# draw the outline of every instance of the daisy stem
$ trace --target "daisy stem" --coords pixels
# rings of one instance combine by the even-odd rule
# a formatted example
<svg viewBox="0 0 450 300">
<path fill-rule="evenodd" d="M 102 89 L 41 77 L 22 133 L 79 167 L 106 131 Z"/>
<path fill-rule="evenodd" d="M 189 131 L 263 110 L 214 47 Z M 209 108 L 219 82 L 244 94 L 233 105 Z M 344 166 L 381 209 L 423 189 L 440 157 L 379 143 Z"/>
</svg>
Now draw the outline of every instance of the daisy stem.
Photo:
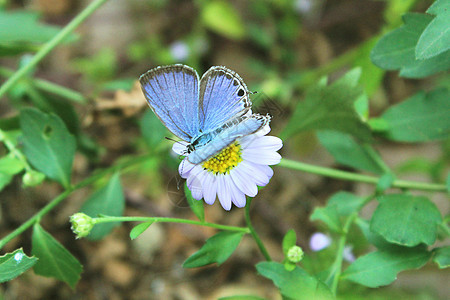
<svg viewBox="0 0 450 300">
<path fill-rule="evenodd" d="M 253 198 L 249 197 L 247 199 L 247 203 L 245 207 L 245 219 L 247 226 L 250 231 L 250 233 L 255 241 L 261 252 L 267 261 L 272 261 L 272 260 L 269 254 L 254 228 L 251 222 L 250 215 L 250 208 L 251 202 Z"/>
<path fill-rule="evenodd" d="M 123 217 L 109 216 L 103 215 L 99 218 L 93 218 L 92 220 L 95 224 L 113 222 L 148 222 L 171 223 L 177 223 L 197 225 L 210 227 L 222 230 L 232 231 L 239 232 L 250 233 L 249 229 L 245 227 L 241 227 L 224 225 L 213 223 L 191 220 L 187 219 L 164 217 Z"/>
<path fill-rule="evenodd" d="M 284 167 L 300 171 L 302 171 L 339 179 L 362 182 L 366 183 L 377 184 L 380 178 L 378 177 L 360 174 L 323 167 L 308 164 L 283 158 L 278 165 Z M 448 190 L 444 184 L 428 183 L 419 182 L 402 180 L 396 180 L 392 183 L 392 187 L 406 189 L 424 190 L 431 191 L 445 192 Z"/>
</svg>

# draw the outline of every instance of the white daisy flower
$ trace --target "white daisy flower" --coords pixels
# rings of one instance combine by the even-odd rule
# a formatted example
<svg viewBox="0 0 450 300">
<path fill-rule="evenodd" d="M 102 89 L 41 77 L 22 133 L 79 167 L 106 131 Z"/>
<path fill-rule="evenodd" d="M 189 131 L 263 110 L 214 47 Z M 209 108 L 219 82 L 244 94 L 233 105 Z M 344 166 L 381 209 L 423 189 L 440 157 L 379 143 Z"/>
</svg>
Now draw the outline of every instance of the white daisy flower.
<svg viewBox="0 0 450 300">
<path fill-rule="evenodd" d="M 282 140 L 277 137 L 265 135 L 271 130 L 267 124 L 266 127 L 256 133 L 237 139 L 235 142 L 223 149 L 215 155 L 199 164 L 192 164 L 185 157 L 179 166 L 179 172 L 181 177 L 187 179 L 187 185 L 191 192 L 194 199 L 199 200 L 203 198 L 206 203 L 212 205 L 217 198 L 225 210 L 230 210 L 232 203 L 238 207 L 244 207 L 246 204 L 246 196 L 255 197 L 258 191 L 257 186 L 265 186 L 273 175 L 273 169 L 268 165 L 274 165 L 279 163 L 281 159 L 281 155 L 277 152 L 282 146 Z M 186 155 L 186 142 L 178 142 L 173 145 L 173 151 L 180 155 Z"/>
</svg>

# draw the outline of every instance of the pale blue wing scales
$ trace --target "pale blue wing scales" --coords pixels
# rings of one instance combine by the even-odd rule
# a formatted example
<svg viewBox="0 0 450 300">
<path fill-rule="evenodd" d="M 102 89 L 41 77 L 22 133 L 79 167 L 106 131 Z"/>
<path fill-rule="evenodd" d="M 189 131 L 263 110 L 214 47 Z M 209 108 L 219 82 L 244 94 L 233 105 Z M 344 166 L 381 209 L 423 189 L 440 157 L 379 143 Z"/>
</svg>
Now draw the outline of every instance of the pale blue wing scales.
<svg viewBox="0 0 450 300">
<path fill-rule="evenodd" d="M 200 129 L 198 105 L 199 99 L 199 77 L 195 70 L 185 65 L 174 65 L 170 66 L 160 67 L 148 71 L 140 77 L 141 87 L 150 107 L 165 126 L 174 134 L 185 141 L 189 141 L 194 137 L 198 135 Z"/>
<path fill-rule="evenodd" d="M 232 119 L 243 115 L 250 110 L 251 104 L 247 87 L 239 75 L 223 66 L 217 66 L 209 69 L 202 77 L 200 81 L 199 108 L 199 114 L 200 128 L 204 133 L 215 129 Z"/>
<path fill-rule="evenodd" d="M 198 164 L 210 158 L 231 144 L 237 139 L 251 134 L 257 132 L 270 122 L 270 117 L 256 114 L 248 115 L 235 119 L 226 125 L 221 132 L 216 135 L 212 140 L 204 146 L 192 152 L 188 155 L 188 160 L 194 164 Z"/>
</svg>

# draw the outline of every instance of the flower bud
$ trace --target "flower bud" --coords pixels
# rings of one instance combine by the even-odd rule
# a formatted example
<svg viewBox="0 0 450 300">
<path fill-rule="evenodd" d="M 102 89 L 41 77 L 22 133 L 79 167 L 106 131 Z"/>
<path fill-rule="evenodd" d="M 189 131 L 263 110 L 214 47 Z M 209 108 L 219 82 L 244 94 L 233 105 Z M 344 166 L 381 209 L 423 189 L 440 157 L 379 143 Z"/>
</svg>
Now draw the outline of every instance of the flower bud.
<svg viewBox="0 0 450 300">
<path fill-rule="evenodd" d="M 40 184 L 45 178 L 45 176 L 44 174 L 34 170 L 29 170 L 23 175 L 22 179 L 24 186 L 29 187 L 35 186 Z"/>
<path fill-rule="evenodd" d="M 83 213 L 76 213 L 70 217 L 70 221 L 72 224 L 71 228 L 74 233 L 76 234 L 76 239 L 80 238 L 85 237 L 89 234 L 92 229 L 94 225 L 93 219 L 87 215 Z"/>
<path fill-rule="evenodd" d="M 301 261 L 304 255 L 304 253 L 301 247 L 294 245 L 288 250 L 287 254 L 287 258 L 289 262 L 293 263 L 297 263 Z"/>
</svg>

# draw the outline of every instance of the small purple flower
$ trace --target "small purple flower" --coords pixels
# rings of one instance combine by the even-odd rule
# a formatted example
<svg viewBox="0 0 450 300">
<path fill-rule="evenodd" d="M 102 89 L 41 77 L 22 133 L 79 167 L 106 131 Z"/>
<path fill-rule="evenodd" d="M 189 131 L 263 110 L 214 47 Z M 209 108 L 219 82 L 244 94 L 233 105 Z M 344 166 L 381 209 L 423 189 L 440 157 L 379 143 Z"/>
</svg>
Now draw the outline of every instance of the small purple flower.
<svg viewBox="0 0 450 300">
<path fill-rule="evenodd" d="M 324 249 L 328 247 L 331 243 L 331 238 L 326 235 L 320 232 L 319 232 L 312 234 L 310 241 L 310 249 L 313 251 L 319 251 Z"/>
<path fill-rule="evenodd" d="M 343 252 L 343 257 L 347 262 L 351 262 L 350 263 L 355 261 L 355 257 L 352 251 L 353 249 L 353 247 L 348 245 L 349 246 L 345 246 Z"/>
<path fill-rule="evenodd" d="M 246 204 L 246 196 L 255 197 L 258 191 L 257 186 L 266 186 L 273 175 L 273 170 L 268 166 L 278 164 L 282 158 L 277 152 L 282 146 L 282 141 L 277 137 L 265 135 L 271 130 L 267 124 L 266 127 L 255 133 L 238 139 L 233 143 L 209 159 L 199 164 L 192 164 L 186 158 L 180 163 L 179 170 L 180 175 L 187 180 L 187 185 L 194 199 L 199 200 L 204 199 L 206 203 L 212 205 L 217 198 L 225 210 L 231 210 L 232 203 L 238 207 L 244 207 Z M 181 155 L 185 154 L 186 143 L 178 142 L 173 145 L 173 151 Z"/>
<path fill-rule="evenodd" d="M 184 61 L 189 57 L 190 51 L 189 47 L 184 42 L 180 41 L 176 41 L 170 45 L 170 52 L 173 58 L 178 61 Z"/>
</svg>

